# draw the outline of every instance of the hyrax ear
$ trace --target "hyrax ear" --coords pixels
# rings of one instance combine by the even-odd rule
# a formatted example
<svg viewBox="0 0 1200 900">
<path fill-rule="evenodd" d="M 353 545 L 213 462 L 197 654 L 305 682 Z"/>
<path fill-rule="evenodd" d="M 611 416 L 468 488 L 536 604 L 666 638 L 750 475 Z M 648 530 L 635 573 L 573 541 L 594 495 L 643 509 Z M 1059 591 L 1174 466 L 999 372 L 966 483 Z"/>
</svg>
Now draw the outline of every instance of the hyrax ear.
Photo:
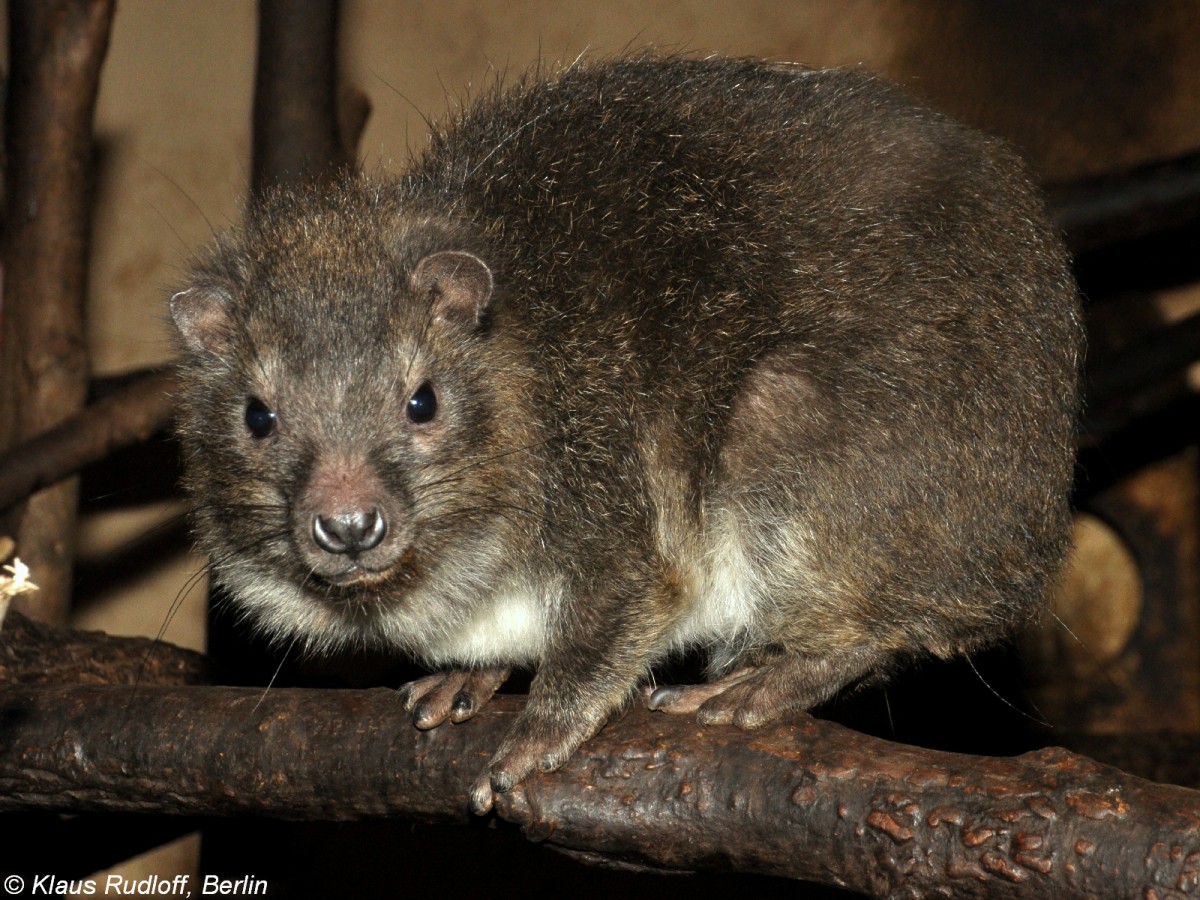
<svg viewBox="0 0 1200 900">
<path fill-rule="evenodd" d="M 470 253 L 459 251 L 443 251 L 430 254 L 419 261 L 411 277 L 412 287 L 419 292 L 431 292 L 434 296 L 432 311 L 435 317 L 451 321 L 460 321 L 474 327 L 480 323 L 492 295 L 493 281 L 491 270 L 482 260 Z"/>
<path fill-rule="evenodd" d="M 191 287 L 172 295 L 170 302 L 171 319 L 186 348 L 191 352 L 221 356 L 230 348 L 234 331 L 230 313 L 232 296 L 226 288 L 208 285 Z"/>
</svg>

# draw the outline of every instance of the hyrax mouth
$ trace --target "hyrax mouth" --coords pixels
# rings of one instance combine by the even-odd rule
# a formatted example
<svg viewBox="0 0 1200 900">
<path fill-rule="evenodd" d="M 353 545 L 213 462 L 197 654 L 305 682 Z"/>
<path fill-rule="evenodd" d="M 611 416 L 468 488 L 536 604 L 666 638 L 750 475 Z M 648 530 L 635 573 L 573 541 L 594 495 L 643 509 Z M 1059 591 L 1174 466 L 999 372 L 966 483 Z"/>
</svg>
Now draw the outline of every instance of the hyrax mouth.
<svg viewBox="0 0 1200 900">
<path fill-rule="evenodd" d="M 411 547 L 406 547 L 392 564 L 380 569 L 356 560 L 347 560 L 340 568 L 321 571 L 313 569 L 308 572 L 304 581 L 320 590 L 316 592 L 324 599 L 336 602 L 342 600 L 357 602 L 393 600 L 398 599 L 415 581 L 417 574 L 416 555 Z"/>
</svg>

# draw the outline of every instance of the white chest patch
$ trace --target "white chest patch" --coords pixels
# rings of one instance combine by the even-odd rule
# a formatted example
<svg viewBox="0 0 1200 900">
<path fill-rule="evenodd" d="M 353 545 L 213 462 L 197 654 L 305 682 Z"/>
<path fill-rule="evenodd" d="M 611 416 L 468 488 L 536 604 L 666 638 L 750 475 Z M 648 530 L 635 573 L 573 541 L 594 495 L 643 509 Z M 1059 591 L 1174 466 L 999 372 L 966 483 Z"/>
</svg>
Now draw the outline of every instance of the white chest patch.
<svg viewBox="0 0 1200 900">
<path fill-rule="evenodd" d="M 426 647 L 421 655 L 434 665 L 520 665 L 536 663 L 541 657 L 547 640 L 546 617 L 547 599 L 542 593 L 526 588 L 514 588 L 497 593 L 479 606 L 465 622 Z"/>
</svg>

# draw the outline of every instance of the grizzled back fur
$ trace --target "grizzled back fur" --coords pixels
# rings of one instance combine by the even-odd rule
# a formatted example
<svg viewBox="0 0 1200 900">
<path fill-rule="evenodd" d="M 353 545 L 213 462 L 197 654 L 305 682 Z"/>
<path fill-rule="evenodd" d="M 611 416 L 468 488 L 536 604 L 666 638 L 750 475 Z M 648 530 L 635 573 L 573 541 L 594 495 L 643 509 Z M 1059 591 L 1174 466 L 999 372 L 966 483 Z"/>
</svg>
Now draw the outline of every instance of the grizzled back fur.
<svg viewBox="0 0 1200 900">
<path fill-rule="evenodd" d="M 786 351 L 810 402 L 763 412 L 781 415 L 799 483 L 786 486 L 803 504 L 817 565 L 823 566 L 831 620 L 857 608 L 890 642 L 915 642 L 948 654 L 1036 609 L 1067 548 L 1082 335 L 1077 296 L 1065 253 L 1023 166 L 1008 148 L 915 103 L 894 85 L 860 71 L 817 71 L 745 61 L 636 58 L 570 69 L 551 80 L 528 79 L 482 98 L 437 135 L 402 187 L 478 225 L 492 246 L 502 293 L 492 311 L 498 327 L 526 330 L 550 382 L 539 407 L 569 444 L 611 466 L 601 487 L 575 498 L 587 521 L 611 516 L 611 484 L 635 482 L 628 516 L 654 517 L 647 486 L 617 460 L 644 459 L 638 445 L 653 440 L 688 477 L 690 504 L 698 517 L 723 477 L 721 454 L 756 363 Z M 739 470 L 754 469 L 757 451 L 752 440 L 736 461 Z M 669 441 L 654 423 L 671 422 Z"/>
</svg>

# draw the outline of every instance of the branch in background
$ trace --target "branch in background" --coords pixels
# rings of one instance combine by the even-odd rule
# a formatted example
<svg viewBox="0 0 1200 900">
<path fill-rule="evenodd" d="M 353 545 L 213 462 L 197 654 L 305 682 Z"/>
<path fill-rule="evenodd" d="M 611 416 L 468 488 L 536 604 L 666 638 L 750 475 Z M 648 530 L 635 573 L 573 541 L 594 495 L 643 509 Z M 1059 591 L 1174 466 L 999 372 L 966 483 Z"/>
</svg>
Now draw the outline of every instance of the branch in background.
<svg viewBox="0 0 1200 900">
<path fill-rule="evenodd" d="M 338 114 L 338 74 L 336 65 L 338 0 L 260 0 L 258 54 L 253 113 L 252 194 L 259 197 L 270 185 L 303 183 L 350 168 L 354 160 L 354 146 L 344 143 L 342 123 Z M 365 113 L 357 104 L 353 115 L 365 122 Z M 347 127 L 355 128 L 352 118 Z"/>
<path fill-rule="evenodd" d="M 10 447 L 52 428 L 84 406 L 89 371 L 83 324 L 91 188 L 92 118 L 115 0 L 12 0 L 8 6 L 10 76 L 5 118 L 5 197 L 4 298 L 0 368 L 0 446 Z M 76 485 L 69 482 L 37 495 L 7 523 L 24 561 L 36 572 L 41 591 L 16 601 L 42 618 L 61 622 L 67 615 L 74 548 Z"/>
<path fill-rule="evenodd" d="M 0 456 L 0 510 L 120 449 L 146 440 L 167 426 L 173 411 L 174 372 L 163 370 L 141 377 L 97 402 L 69 420 Z"/>
<path fill-rule="evenodd" d="M 1144 237 L 1193 225 L 1200 220 L 1200 153 L 1193 153 L 1172 160 L 1142 167 L 1135 170 L 1059 186 L 1050 190 L 1050 206 L 1054 220 L 1066 234 L 1068 245 L 1073 253 L 1106 249 Z"/>
<path fill-rule="evenodd" d="M 1089 373 L 1089 403 L 1100 404 L 1117 401 L 1152 387 L 1166 378 L 1179 375 L 1181 371 L 1200 358 L 1200 313 L 1161 328 L 1127 348 L 1109 364 Z"/>
<path fill-rule="evenodd" d="M 878 896 L 948 893 L 956 897 L 1148 897 L 1154 888 L 1186 891 L 1200 885 L 1200 792 L 1149 783 L 1062 750 L 1046 750 L 1012 759 L 966 756 L 899 746 L 812 718 L 747 734 L 733 728 L 701 728 L 691 719 L 637 710 L 586 744 L 559 774 L 536 777 L 498 802 L 500 816 L 521 826 L 528 837 L 600 859 L 664 868 L 755 872 L 838 885 Z M 465 822 L 467 788 L 520 709 L 520 698 L 498 697 L 469 723 L 420 733 L 407 722 L 393 691 L 207 688 L 14 685 L 0 688 L 0 714 L 6 725 L 0 745 L 0 810 L 114 811 L 341 820 L 399 815 L 417 819 Z"/>
</svg>

